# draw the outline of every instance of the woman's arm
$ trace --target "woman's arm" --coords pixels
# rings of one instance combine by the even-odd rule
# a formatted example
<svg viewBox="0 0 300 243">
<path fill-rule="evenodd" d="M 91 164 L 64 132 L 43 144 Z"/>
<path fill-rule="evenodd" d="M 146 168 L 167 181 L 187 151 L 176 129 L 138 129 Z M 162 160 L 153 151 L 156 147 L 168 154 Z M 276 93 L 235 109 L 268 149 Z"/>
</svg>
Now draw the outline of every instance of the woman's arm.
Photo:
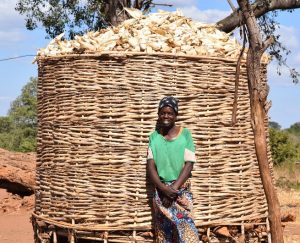
<svg viewBox="0 0 300 243">
<path fill-rule="evenodd" d="M 154 184 L 163 194 L 172 199 L 176 198 L 177 194 L 177 191 L 167 186 L 163 183 L 161 182 L 156 169 L 155 162 L 153 159 L 148 159 L 147 162 L 147 171 L 150 178 L 150 179 Z"/>
<path fill-rule="evenodd" d="M 193 163 L 191 162 L 185 162 L 185 164 L 177 180 L 172 184 L 172 188 L 176 190 L 178 190 L 186 181 L 190 176 L 191 172 L 193 168 Z"/>
</svg>

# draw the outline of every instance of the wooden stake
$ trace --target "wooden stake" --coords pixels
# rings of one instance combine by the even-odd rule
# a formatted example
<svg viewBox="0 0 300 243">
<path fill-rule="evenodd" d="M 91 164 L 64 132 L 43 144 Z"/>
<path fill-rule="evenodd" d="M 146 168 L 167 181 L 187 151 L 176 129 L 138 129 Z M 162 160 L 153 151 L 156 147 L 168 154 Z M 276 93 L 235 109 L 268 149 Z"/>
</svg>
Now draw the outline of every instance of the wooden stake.
<svg viewBox="0 0 300 243">
<path fill-rule="evenodd" d="M 57 235 L 55 229 L 53 232 L 53 243 L 57 243 Z"/>
<path fill-rule="evenodd" d="M 210 235 L 210 227 L 208 227 L 207 232 L 208 242 L 210 243 L 211 242 Z"/>
<path fill-rule="evenodd" d="M 70 237 L 70 243 L 75 243 L 74 230 L 72 229 Z M 73 218 L 72 220 L 72 224 L 75 224 L 75 220 Z"/>
</svg>

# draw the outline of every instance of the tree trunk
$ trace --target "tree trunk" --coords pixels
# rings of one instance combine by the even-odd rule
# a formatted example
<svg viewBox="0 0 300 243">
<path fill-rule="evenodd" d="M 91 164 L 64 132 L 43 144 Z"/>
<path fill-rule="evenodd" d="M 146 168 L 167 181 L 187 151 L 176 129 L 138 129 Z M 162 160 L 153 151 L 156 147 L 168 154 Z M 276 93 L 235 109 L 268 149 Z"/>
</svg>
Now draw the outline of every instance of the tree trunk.
<svg viewBox="0 0 300 243">
<path fill-rule="evenodd" d="M 251 104 L 251 116 L 252 126 L 254 134 L 254 140 L 256 152 L 259 168 L 264 190 L 266 197 L 268 205 L 268 216 L 270 223 L 271 235 L 273 243 L 279 243 L 283 242 L 283 236 L 281 222 L 280 207 L 276 192 L 272 182 L 272 178 L 268 162 L 266 137 L 264 119 L 265 121 L 265 115 L 264 106 L 261 101 L 260 96 L 258 91 L 259 87 L 257 80 L 261 80 L 257 73 L 261 66 L 256 64 L 260 61 L 260 56 L 250 48 L 248 51 L 247 64 L 248 80 L 248 84 L 250 96 Z"/>
<path fill-rule="evenodd" d="M 128 16 L 124 10 L 124 7 L 131 7 L 131 1 L 129 0 L 105 0 L 104 3 L 104 9 L 103 9 L 106 22 L 111 25 L 114 26 L 116 26 L 125 20 L 128 19 Z"/>
<path fill-rule="evenodd" d="M 267 47 L 267 43 L 262 42 L 258 26 L 250 5 L 247 0 L 237 0 L 242 11 L 242 12 L 248 32 L 249 43 L 249 47 L 247 55 L 247 63 L 248 85 L 250 97 L 251 113 L 251 119 L 254 136 L 254 140 L 257 158 L 262 182 L 268 205 L 268 217 L 270 222 L 270 226 L 272 241 L 274 243 L 283 243 L 283 236 L 280 213 L 280 207 L 276 192 L 272 182 L 272 178 L 268 162 L 266 137 L 264 120 L 265 122 L 265 112 L 264 108 L 266 97 L 261 81 L 261 69 L 260 61 L 263 53 Z"/>
</svg>

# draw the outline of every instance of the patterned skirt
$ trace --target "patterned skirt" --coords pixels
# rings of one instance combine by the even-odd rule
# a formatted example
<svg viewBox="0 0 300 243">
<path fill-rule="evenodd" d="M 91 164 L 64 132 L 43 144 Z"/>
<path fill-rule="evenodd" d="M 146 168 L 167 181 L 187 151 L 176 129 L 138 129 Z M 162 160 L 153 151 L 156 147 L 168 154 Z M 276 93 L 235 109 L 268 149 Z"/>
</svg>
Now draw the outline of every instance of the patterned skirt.
<svg viewBox="0 0 300 243">
<path fill-rule="evenodd" d="M 162 198 L 163 197 L 162 193 L 157 190 L 155 191 L 155 195 L 153 199 L 155 226 L 155 242 L 160 243 L 199 243 L 199 238 L 198 231 L 195 225 L 191 215 L 192 207 L 192 194 L 190 191 L 190 184 L 189 179 L 179 190 L 178 194 L 177 199 L 172 202 L 170 206 L 164 206 Z M 166 183 L 167 185 L 172 183 Z"/>
</svg>

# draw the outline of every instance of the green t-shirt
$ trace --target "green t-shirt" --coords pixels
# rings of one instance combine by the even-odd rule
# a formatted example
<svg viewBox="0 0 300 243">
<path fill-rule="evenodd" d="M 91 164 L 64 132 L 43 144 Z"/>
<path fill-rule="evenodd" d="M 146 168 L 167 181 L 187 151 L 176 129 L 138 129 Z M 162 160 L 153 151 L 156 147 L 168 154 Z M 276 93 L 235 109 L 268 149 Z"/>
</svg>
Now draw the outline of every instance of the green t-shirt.
<svg viewBox="0 0 300 243">
<path fill-rule="evenodd" d="M 156 131 L 155 131 L 150 135 L 149 139 L 148 154 L 147 159 L 153 159 L 155 162 L 158 174 L 161 180 L 165 182 L 172 181 L 177 179 L 186 161 L 192 162 L 196 162 L 195 153 L 195 148 L 192 137 L 190 131 L 186 128 L 181 128 L 178 136 L 171 140 L 168 140 Z"/>
</svg>

